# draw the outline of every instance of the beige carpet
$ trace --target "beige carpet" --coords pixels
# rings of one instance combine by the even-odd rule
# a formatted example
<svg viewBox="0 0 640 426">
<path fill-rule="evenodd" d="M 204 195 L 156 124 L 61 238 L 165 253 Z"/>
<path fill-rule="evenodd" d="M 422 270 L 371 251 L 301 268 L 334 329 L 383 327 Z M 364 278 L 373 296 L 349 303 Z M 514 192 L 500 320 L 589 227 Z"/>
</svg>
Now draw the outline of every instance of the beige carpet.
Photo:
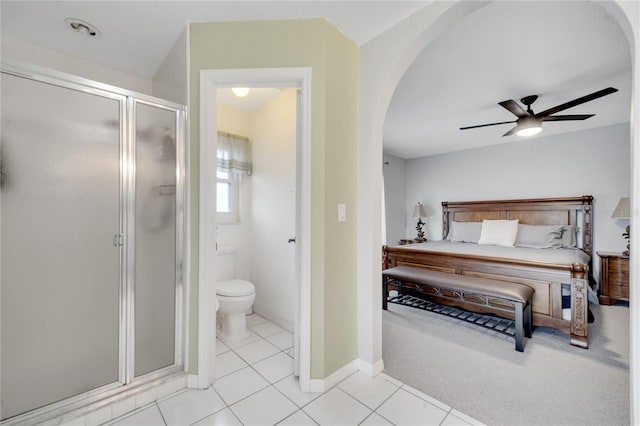
<svg viewBox="0 0 640 426">
<path fill-rule="evenodd" d="M 535 327 L 532 339 L 525 339 L 525 352 L 521 353 L 514 350 L 513 338 L 441 315 L 390 303 L 388 312 L 383 311 L 383 356 L 385 373 L 418 389 L 489 425 L 628 425 L 630 421 L 629 406 L 629 314 L 627 306 L 590 306 L 596 321 L 589 325 L 589 350 L 570 346 L 568 336 L 556 330 L 544 327 Z"/>
</svg>

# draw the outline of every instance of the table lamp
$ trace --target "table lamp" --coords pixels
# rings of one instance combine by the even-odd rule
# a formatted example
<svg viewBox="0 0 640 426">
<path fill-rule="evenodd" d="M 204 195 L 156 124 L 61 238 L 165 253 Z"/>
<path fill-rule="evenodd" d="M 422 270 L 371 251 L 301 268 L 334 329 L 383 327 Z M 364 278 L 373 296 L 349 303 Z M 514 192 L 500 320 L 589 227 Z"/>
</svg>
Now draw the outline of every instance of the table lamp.
<svg viewBox="0 0 640 426">
<path fill-rule="evenodd" d="M 422 228 L 424 224 L 421 219 L 422 217 L 426 217 L 427 215 L 423 205 L 418 201 L 414 208 L 413 217 L 419 219 L 416 228 L 417 232 L 417 236 L 416 241 L 419 242 L 425 242 L 426 240 L 424 237 L 424 232 Z"/>
<path fill-rule="evenodd" d="M 622 197 L 619 201 L 614 211 L 611 216 L 612 218 L 621 219 L 630 219 L 630 197 Z M 630 225 L 627 225 L 625 231 L 622 235 L 627 241 L 627 250 L 623 251 L 622 255 L 629 256 L 630 251 Z"/>
</svg>

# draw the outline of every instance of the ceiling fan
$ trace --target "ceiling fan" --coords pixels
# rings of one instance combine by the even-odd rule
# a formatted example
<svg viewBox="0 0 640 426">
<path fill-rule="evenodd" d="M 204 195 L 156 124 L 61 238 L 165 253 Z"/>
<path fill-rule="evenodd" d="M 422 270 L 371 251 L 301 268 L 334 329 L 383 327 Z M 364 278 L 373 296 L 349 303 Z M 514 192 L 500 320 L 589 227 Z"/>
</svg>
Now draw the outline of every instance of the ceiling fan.
<svg viewBox="0 0 640 426">
<path fill-rule="evenodd" d="M 543 121 L 565 121 L 584 120 L 596 115 L 594 114 L 562 115 L 552 115 L 559 112 L 613 93 L 619 91 L 615 88 L 609 87 L 573 100 L 538 113 L 532 112 L 531 105 L 538 99 L 537 95 L 526 96 L 521 99 L 522 104 L 526 105 L 526 111 L 514 100 L 507 100 L 498 103 L 500 105 L 515 115 L 518 119 L 517 120 L 484 124 L 459 128 L 461 130 L 512 123 L 518 123 L 514 127 L 501 136 L 508 136 L 516 133 L 520 136 L 531 136 L 539 133 L 542 129 L 541 125 Z"/>
</svg>

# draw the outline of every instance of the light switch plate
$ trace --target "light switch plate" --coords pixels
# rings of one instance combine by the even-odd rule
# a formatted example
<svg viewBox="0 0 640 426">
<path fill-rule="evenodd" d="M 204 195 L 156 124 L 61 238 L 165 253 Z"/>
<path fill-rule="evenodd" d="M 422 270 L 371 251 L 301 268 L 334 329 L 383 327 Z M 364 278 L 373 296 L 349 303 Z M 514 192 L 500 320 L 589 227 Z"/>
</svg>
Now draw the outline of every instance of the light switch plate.
<svg viewBox="0 0 640 426">
<path fill-rule="evenodd" d="M 346 222 L 346 204 L 338 204 L 338 222 Z"/>
</svg>

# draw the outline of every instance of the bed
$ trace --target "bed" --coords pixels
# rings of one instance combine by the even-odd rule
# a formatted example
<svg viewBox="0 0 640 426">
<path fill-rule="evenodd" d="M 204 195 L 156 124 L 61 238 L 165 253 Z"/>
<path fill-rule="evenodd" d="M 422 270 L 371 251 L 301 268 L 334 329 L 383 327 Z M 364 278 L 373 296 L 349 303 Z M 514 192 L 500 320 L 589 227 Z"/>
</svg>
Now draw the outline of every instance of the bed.
<svg viewBox="0 0 640 426">
<path fill-rule="evenodd" d="M 570 344 L 588 349 L 588 295 L 591 279 L 592 239 L 592 212 L 593 196 L 586 195 L 577 197 L 459 202 L 442 202 L 443 240 L 414 244 L 383 247 L 383 269 L 404 265 L 516 283 L 526 284 L 535 290 L 532 303 L 533 325 L 556 328 L 570 336 Z M 522 229 L 541 229 L 546 226 L 560 226 L 573 232 L 571 244 L 553 248 L 525 247 L 500 247 L 459 241 L 451 241 L 450 230 L 474 227 L 486 220 L 517 220 Z M 474 306 L 465 306 L 462 302 L 461 307 L 474 311 Z"/>
</svg>

